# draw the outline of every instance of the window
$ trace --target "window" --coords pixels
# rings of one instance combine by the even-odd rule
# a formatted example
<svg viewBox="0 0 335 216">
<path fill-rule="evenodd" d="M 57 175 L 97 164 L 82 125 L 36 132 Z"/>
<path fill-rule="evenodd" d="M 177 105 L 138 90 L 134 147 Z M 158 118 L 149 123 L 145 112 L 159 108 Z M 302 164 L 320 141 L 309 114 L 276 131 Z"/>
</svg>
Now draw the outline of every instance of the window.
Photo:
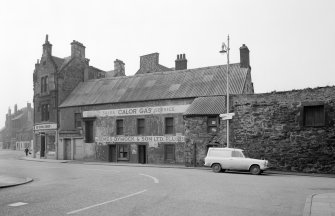
<svg viewBox="0 0 335 216">
<path fill-rule="evenodd" d="M 142 135 L 146 134 L 145 133 L 145 119 L 137 119 L 137 134 Z"/>
<path fill-rule="evenodd" d="M 120 119 L 116 120 L 116 134 L 119 135 L 123 135 L 124 134 L 123 125 L 123 119 Z"/>
<path fill-rule="evenodd" d="M 217 132 L 218 124 L 218 118 L 216 117 L 211 116 L 213 117 L 208 117 L 207 122 L 207 132 L 210 133 L 215 133 Z"/>
<path fill-rule="evenodd" d="M 93 120 L 89 120 L 85 121 L 85 139 L 86 143 L 92 143 L 94 142 L 93 135 Z"/>
<path fill-rule="evenodd" d="M 129 153 L 129 145 L 119 145 L 119 150 L 118 159 L 121 160 L 128 160 L 129 158 L 128 159 Z"/>
<path fill-rule="evenodd" d="M 169 118 L 165 118 L 165 134 L 173 134 L 174 132 L 174 124 L 173 120 L 175 120 L 171 117 L 167 117 Z"/>
<path fill-rule="evenodd" d="M 75 128 L 81 128 L 82 127 L 81 120 L 82 116 L 81 118 L 81 113 L 75 113 Z"/>
<path fill-rule="evenodd" d="M 49 104 L 45 104 L 41 106 L 42 110 L 41 115 L 41 120 L 44 121 L 48 121 L 49 119 Z"/>
<path fill-rule="evenodd" d="M 164 152 L 165 160 L 167 161 L 171 161 L 175 160 L 175 145 L 173 144 L 166 144 L 164 147 Z"/>
<path fill-rule="evenodd" d="M 41 93 L 43 93 L 47 91 L 47 75 L 46 77 L 42 77 L 41 80 Z"/>
<path fill-rule="evenodd" d="M 325 124 L 325 114 L 324 105 L 317 105 L 315 106 L 304 106 L 304 114 L 303 116 L 304 126 L 324 126 Z"/>
</svg>

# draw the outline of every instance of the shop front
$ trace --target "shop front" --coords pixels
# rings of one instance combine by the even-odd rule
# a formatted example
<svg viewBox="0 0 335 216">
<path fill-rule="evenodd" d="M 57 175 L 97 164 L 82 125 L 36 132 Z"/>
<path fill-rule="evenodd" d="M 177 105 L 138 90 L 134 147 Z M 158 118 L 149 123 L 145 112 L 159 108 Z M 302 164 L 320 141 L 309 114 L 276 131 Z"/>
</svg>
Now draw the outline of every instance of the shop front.
<svg viewBox="0 0 335 216">
<path fill-rule="evenodd" d="M 56 159 L 56 144 L 57 124 L 55 123 L 50 123 L 46 124 L 39 124 L 34 126 L 34 155 L 32 156 L 39 158 Z"/>
</svg>

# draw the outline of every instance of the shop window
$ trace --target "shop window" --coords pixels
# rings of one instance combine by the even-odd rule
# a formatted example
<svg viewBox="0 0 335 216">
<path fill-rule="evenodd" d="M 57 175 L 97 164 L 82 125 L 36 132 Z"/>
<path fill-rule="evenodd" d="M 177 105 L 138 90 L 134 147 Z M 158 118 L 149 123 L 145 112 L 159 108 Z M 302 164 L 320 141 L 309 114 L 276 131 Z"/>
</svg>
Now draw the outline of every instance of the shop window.
<svg viewBox="0 0 335 216">
<path fill-rule="evenodd" d="M 93 125 L 94 121 L 92 120 L 89 120 L 85 121 L 85 142 L 88 143 L 92 143 L 94 142 L 93 133 Z"/>
<path fill-rule="evenodd" d="M 49 104 L 45 104 L 41 106 L 42 110 L 41 115 L 41 120 L 44 121 L 48 121 L 49 119 Z"/>
<path fill-rule="evenodd" d="M 304 112 L 303 118 L 304 122 L 304 126 L 324 126 L 325 124 L 325 112 L 324 105 L 318 105 L 314 106 L 304 106 Z"/>
<path fill-rule="evenodd" d="M 81 113 L 75 113 L 75 128 L 81 128 L 82 126 L 81 117 L 82 119 Z"/>
<path fill-rule="evenodd" d="M 207 120 L 207 132 L 210 133 L 216 133 L 218 129 L 218 118 L 214 116 L 209 116 Z"/>
<path fill-rule="evenodd" d="M 175 145 L 173 144 L 166 144 L 164 147 L 164 156 L 166 161 L 174 161 L 175 159 Z"/>
<path fill-rule="evenodd" d="M 116 134 L 119 135 L 123 135 L 124 133 L 123 119 L 119 119 L 117 120 L 116 121 Z"/>
<path fill-rule="evenodd" d="M 145 133 L 145 119 L 137 119 L 137 134 L 142 135 L 146 134 Z"/>
<path fill-rule="evenodd" d="M 121 160 L 129 160 L 129 145 L 119 145 L 118 159 Z"/>
<path fill-rule="evenodd" d="M 174 132 L 174 121 L 172 120 L 175 120 L 171 117 L 167 117 L 169 118 L 165 118 L 165 134 L 173 134 Z"/>
</svg>

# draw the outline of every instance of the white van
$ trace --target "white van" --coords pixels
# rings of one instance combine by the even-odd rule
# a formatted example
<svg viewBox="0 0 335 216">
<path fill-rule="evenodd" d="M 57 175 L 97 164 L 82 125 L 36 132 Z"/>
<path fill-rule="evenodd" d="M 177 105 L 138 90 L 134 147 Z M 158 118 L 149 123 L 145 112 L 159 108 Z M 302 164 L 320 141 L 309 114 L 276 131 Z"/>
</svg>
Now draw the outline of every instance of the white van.
<svg viewBox="0 0 335 216">
<path fill-rule="evenodd" d="M 234 170 L 249 171 L 253 174 L 257 175 L 261 173 L 268 168 L 268 160 L 261 160 L 249 158 L 246 158 L 243 153 L 243 150 L 234 148 L 209 148 L 207 155 L 205 158 L 205 166 L 211 167 L 214 172 L 219 172 L 227 170 Z"/>
</svg>

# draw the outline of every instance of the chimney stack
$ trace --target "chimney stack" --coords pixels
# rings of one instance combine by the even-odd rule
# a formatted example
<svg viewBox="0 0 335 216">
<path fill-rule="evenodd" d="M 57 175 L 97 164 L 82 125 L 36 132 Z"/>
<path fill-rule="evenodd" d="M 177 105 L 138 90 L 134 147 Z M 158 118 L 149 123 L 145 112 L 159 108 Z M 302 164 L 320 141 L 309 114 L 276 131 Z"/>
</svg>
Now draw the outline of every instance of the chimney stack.
<svg viewBox="0 0 335 216">
<path fill-rule="evenodd" d="M 249 50 L 248 48 L 244 43 L 241 48 L 240 46 L 240 67 L 243 68 L 249 68 L 250 66 L 249 54 Z"/>
<path fill-rule="evenodd" d="M 71 44 L 71 57 L 74 57 L 85 58 L 85 46 L 81 43 L 77 41 L 73 40 L 73 42 Z"/>
<path fill-rule="evenodd" d="M 177 59 L 175 61 L 175 70 L 183 70 L 187 69 L 187 60 L 185 56 L 185 54 L 179 54 L 181 55 L 177 55 Z"/>
<path fill-rule="evenodd" d="M 50 55 L 51 57 L 52 53 L 52 44 L 50 44 L 50 42 L 48 40 L 48 35 L 46 35 L 45 43 L 43 45 L 43 56 L 47 56 Z"/>
<path fill-rule="evenodd" d="M 125 63 L 122 61 L 118 59 L 117 58 L 114 62 L 114 70 L 116 75 L 114 76 L 125 76 Z"/>
<path fill-rule="evenodd" d="M 17 104 L 15 104 L 14 109 L 14 114 L 17 114 L 17 108 L 18 110 Z"/>
</svg>

